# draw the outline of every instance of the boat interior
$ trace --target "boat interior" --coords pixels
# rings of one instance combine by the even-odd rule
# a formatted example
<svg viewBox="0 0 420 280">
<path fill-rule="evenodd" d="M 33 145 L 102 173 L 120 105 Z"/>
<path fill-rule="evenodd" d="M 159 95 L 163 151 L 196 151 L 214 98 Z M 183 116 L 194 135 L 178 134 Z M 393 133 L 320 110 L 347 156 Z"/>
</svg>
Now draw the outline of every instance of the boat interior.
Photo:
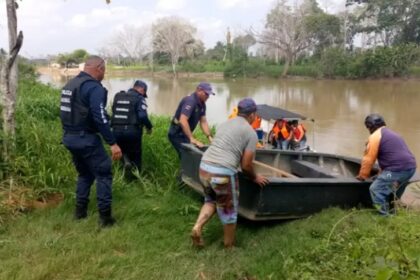
<svg viewBox="0 0 420 280">
<path fill-rule="evenodd" d="M 361 164 L 355 159 L 325 154 L 314 153 L 279 151 L 267 151 L 259 150 L 257 154 L 254 164 L 256 171 L 266 176 L 289 178 L 335 178 L 339 179 L 348 178 L 355 178 L 357 175 Z"/>
</svg>

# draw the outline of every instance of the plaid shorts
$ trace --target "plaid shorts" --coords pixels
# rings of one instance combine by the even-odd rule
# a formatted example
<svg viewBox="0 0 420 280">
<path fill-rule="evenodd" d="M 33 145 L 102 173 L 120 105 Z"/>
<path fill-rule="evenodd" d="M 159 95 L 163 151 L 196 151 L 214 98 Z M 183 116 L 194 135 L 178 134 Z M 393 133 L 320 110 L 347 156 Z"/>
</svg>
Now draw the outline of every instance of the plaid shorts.
<svg viewBox="0 0 420 280">
<path fill-rule="evenodd" d="M 200 178 L 204 191 L 205 202 L 211 203 L 215 203 L 218 215 L 223 225 L 224 224 L 232 224 L 237 222 L 239 196 L 238 179 L 237 172 L 230 169 L 216 166 L 205 162 L 201 162 L 199 172 Z"/>
</svg>

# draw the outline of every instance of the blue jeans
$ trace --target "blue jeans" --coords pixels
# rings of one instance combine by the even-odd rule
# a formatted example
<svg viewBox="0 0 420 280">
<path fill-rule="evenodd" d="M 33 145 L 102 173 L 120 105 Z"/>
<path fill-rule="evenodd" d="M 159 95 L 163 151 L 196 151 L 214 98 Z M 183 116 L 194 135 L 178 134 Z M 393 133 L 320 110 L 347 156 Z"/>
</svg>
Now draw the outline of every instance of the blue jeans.
<svg viewBox="0 0 420 280">
<path fill-rule="evenodd" d="M 287 140 L 283 140 L 279 139 L 277 141 L 277 148 L 284 150 L 288 150 L 289 148 L 289 142 L 291 141 Z"/>
<path fill-rule="evenodd" d="M 397 196 L 402 194 L 409 180 L 415 173 L 415 169 L 410 169 L 408 170 L 395 172 L 393 171 L 385 171 L 381 172 L 371 185 L 369 189 L 370 189 L 371 198 L 374 205 L 382 215 L 389 215 L 389 202 L 392 194 L 395 192 Z"/>
</svg>

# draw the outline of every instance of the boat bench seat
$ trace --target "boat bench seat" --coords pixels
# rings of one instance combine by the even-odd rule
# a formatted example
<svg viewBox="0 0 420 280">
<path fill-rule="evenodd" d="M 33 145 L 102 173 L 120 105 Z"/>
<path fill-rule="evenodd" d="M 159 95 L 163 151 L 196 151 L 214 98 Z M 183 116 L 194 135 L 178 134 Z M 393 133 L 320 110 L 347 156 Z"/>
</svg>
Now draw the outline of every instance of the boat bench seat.
<svg viewBox="0 0 420 280">
<path fill-rule="evenodd" d="M 292 161 L 291 162 L 291 172 L 296 175 L 300 177 L 307 178 L 339 178 L 343 175 L 339 175 L 331 174 L 331 170 L 328 169 L 307 161 L 301 160 L 294 160 Z"/>
</svg>

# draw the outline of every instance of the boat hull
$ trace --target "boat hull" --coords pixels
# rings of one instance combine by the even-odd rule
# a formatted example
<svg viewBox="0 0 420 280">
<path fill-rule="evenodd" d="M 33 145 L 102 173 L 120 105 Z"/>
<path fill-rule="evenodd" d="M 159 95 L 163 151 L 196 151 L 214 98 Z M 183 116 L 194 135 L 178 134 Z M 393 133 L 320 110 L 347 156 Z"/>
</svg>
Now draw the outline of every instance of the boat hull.
<svg viewBox="0 0 420 280">
<path fill-rule="evenodd" d="M 248 179 L 239 171 L 239 179 L 240 190 L 239 205 L 239 214 L 247 219 L 255 221 L 262 220 L 281 220 L 305 217 L 329 207 L 340 207 L 344 208 L 361 207 L 372 207 L 369 191 L 370 181 L 360 181 L 355 178 L 360 167 L 360 160 L 352 158 L 335 155 L 319 153 L 275 150 L 257 150 L 256 159 L 260 164 L 255 166 L 258 172 L 263 174 L 269 178 L 270 183 L 262 188 Z M 181 175 L 184 182 L 198 192 L 204 194 L 199 178 L 199 167 L 203 151 L 191 145 L 183 145 L 181 161 Z M 286 175 L 277 172 L 276 169 L 282 170 Z"/>
</svg>

